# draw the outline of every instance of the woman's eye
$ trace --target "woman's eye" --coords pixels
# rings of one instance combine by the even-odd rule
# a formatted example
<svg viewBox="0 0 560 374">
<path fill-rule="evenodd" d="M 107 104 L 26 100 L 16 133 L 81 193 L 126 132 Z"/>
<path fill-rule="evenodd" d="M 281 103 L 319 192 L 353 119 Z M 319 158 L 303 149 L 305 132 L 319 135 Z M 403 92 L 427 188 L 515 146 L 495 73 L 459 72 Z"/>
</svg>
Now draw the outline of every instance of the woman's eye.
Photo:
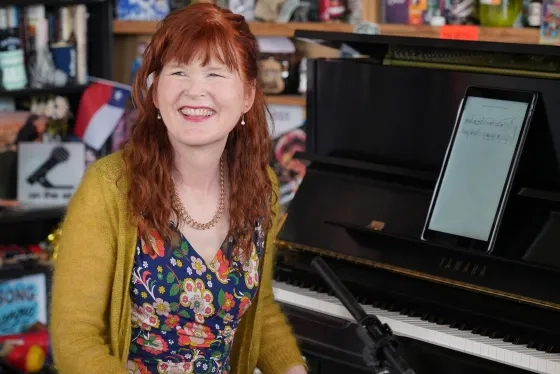
<svg viewBox="0 0 560 374">
<path fill-rule="evenodd" d="M 184 75 L 184 73 L 180 71 L 172 73 L 172 75 L 182 75 L 180 76 Z"/>
<path fill-rule="evenodd" d="M 215 73 L 210 73 L 212 74 L 208 74 L 212 77 L 224 77 Z"/>
</svg>

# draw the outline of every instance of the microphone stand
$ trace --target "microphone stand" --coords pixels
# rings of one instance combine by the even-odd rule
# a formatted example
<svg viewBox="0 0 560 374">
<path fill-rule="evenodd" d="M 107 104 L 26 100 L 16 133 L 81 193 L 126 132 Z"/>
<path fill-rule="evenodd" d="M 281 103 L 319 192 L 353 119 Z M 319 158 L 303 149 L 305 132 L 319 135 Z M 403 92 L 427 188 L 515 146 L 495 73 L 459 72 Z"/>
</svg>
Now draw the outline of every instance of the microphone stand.
<svg viewBox="0 0 560 374">
<path fill-rule="evenodd" d="M 331 289 L 335 295 L 354 318 L 358 324 L 357 330 L 357 334 L 365 344 L 363 354 L 363 358 L 367 366 L 371 369 L 374 374 L 415 374 L 414 370 L 410 368 L 403 358 L 398 354 L 398 343 L 393 335 L 391 328 L 387 324 L 383 324 L 376 316 L 367 314 L 360 304 L 356 301 L 352 295 L 321 257 L 317 256 L 310 262 Z"/>
</svg>

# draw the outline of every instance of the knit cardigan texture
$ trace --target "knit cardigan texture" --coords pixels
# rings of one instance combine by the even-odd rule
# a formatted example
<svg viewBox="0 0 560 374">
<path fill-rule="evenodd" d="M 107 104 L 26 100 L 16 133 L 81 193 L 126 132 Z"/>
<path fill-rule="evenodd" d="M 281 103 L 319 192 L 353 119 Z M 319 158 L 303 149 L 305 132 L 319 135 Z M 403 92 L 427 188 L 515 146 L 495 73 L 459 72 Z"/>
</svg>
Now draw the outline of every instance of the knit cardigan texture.
<svg viewBox="0 0 560 374">
<path fill-rule="evenodd" d="M 129 180 L 125 173 L 124 164 L 120 151 L 96 161 L 88 168 L 80 185 L 70 201 L 62 226 L 62 232 L 54 271 L 51 304 L 50 335 L 55 365 L 60 374 L 127 374 L 126 366 L 131 337 L 131 301 L 129 289 L 137 237 L 137 227 L 129 218 L 127 199 Z M 272 285 L 274 254 L 274 240 L 278 230 L 278 202 L 272 207 L 277 219 L 267 236 L 259 290 L 251 306 L 243 316 L 236 333 L 231 353 L 231 374 L 252 374 L 257 367 L 265 374 L 282 374 L 295 365 L 305 365 L 290 327 L 273 296 Z M 276 192 L 279 184 L 274 173 L 269 167 L 269 174 Z"/>
</svg>

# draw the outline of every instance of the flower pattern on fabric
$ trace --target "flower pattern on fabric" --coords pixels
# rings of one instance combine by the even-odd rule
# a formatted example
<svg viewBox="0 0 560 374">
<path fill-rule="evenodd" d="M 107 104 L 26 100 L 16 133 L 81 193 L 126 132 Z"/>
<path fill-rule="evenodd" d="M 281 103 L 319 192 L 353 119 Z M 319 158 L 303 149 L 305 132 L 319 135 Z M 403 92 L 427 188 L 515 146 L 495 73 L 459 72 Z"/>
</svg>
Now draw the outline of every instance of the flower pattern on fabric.
<svg viewBox="0 0 560 374">
<path fill-rule="evenodd" d="M 204 261 L 184 236 L 180 235 L 180 240 L 167 244 L 156 231 L 150 230 L 148 240 L 156 249 L 153 255 L 149 254 L 148 245 L 142 238 L 138 239 L 130 289 L 132 300 L 132 336 L 127 369 L 130 374 L 226 374 L 230 371 L 229 356 L 235 332 L 240 319 L 250 306 L 259 286 L 259 265 L 264 246 L 264 234 L 258 225 L 254 232 L 250 256 L 245 256 L 231 238 L 227 238 L 210 263 Z M 180 233 L 171 223 L 172 229 Z"/>
</svg>

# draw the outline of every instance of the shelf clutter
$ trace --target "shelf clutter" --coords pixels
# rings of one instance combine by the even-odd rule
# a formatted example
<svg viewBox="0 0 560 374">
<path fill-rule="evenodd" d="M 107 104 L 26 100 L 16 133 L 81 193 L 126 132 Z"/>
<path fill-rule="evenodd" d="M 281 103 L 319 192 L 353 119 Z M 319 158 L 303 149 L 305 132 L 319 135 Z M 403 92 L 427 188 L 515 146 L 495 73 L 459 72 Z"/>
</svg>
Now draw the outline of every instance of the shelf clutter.
<svg viewBox="0 0 560 374">
<path fill-rule="evenodd" d="M 112 0 L 11 0 L 0 5 L 0 51 L 2 55 L 0 67 L 0 292 L 4 297 L 0 310 L 0 347 L 0 373 L 54 373 L 47 329 L 50 287 L 54 246 L 50 241 L 65 213 L 65 202 L 58 204 L 47 202 L 31 204 L 22 201 L 21 196 L 46 197 L 61 196 L 68 201 L 73 191 L 56 170 L 62 168 L 64 175 L 73 175 L 76 166 L 73 149 L 81 150 L 77 164 L 85 168 L 85 154 L 83 145 L 73 132 L 80 101 L 94 77 L 111 79 L 112 51 Z"/>
<path fill-rule="evenodd" d="M 471 39 L 474 34 L 478 40 L 483 41 L 531 44 L 539 44 L 539 29 L 531 28 L 517 28 L 470 26 L 468 28 L 460 26 L 440 26 L 396 24 L 379 24 L 379 30 L 381 35 L 431 38 L 450 37 L 451 33 L 455 34 L 457 39 L 464 38 Z M 356 25 L 343 23 L 299 22 L 280 23 L 258 22 L 251 22 L 250 26 L 253 33 L 257 36 L 293 37 L 295 30 L 308 30 L 334 32 L 353 32 Z M 139 21 L 113 20 L 113 34 L 118 35 L 151 35 L 156 31 L 158 22 L 152 21 Z M 463 33 L 468 29 L 469 33 Z"/>
<path fill-rule="evenodd" d="M 412 37 L 458 39 L 510 43 L 539 44 L 539 29 L 533 28 L 517 28 L 445 25 L 441 26 L 397 24 L 379 24 L 379 32 L 383 35 Z M 309 30 L 331 32 L 354 32 L 356 25 L 338 22 L 331 23 L 323 22 L 293 22 L 283 23 L 261 22 L 249 22 L 252 32 L 258 37 L 281 37 L 292 38 L 296 30 Z M 139 38 L 146 41 L 157 30 L 158 21 L 113 20 L 113 33 L 116 38 Z M 267 95 L 268 104 L 306 106 L 305 96 L 293 95 Z"/>
</svg>

